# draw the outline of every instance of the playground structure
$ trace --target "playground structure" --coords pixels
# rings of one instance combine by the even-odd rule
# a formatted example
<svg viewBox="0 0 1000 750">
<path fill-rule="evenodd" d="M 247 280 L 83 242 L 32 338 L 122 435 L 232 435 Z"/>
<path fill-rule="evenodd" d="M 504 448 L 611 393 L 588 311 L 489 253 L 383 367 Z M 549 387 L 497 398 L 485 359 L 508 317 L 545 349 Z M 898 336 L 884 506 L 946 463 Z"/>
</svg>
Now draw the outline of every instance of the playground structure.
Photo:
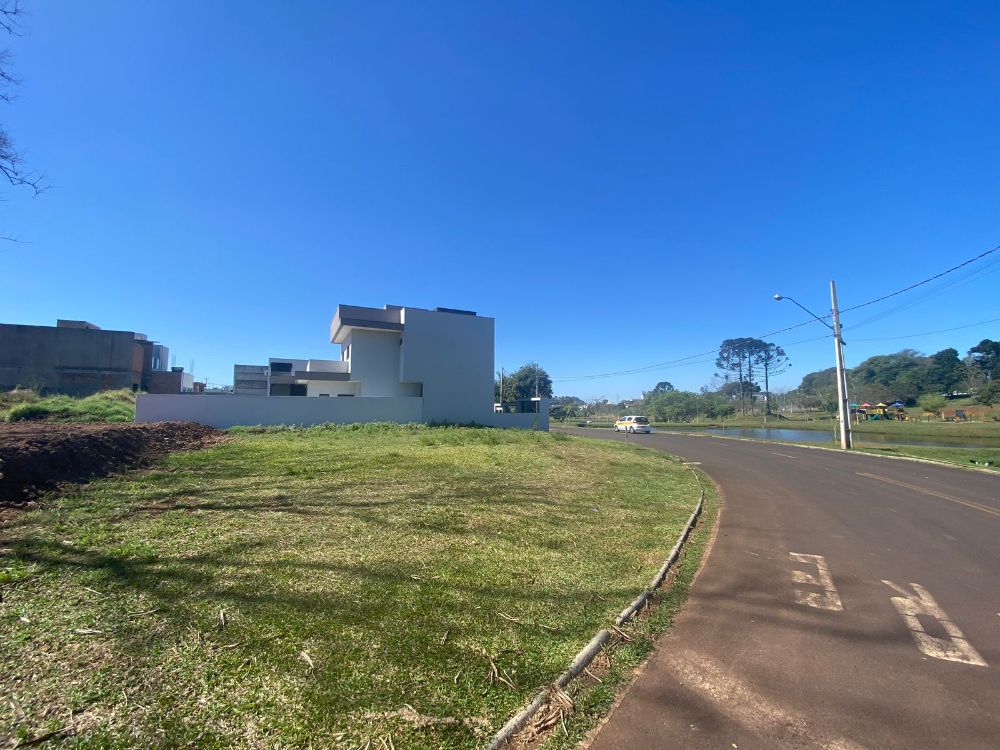
<svg viewBox="0 0 1000 750">
<path fill-rule="evenodd" d="M 903 403 L 897 401 L 891 404 L 880 402 L 876 404 L 864 403 L 860 404 L 850 403 L 851 414 L 857 424 L 866 421 L 920 421 L 916 416 L 908 414 L 905 409 Z M 975 421 L 978 415 L 983 421 L 989 418 L 988 414 L 981 411 L 967 408 L 956 408 L 935 412 L 924 410 L 920 419 L 926 421 L 964 422 Z"/>
<path fill-rule="evenodd" d="M 851 403 L 851 415 L 856 417 L 856 422 L 884 420 L 893 421 L 909 421 L 913 419 L 907 413 L 902 402 L 897 401 L 892 404 L 887 404 L 880 402 L 874 405 L 867 403 L 859 404 Z"/>
</svg>

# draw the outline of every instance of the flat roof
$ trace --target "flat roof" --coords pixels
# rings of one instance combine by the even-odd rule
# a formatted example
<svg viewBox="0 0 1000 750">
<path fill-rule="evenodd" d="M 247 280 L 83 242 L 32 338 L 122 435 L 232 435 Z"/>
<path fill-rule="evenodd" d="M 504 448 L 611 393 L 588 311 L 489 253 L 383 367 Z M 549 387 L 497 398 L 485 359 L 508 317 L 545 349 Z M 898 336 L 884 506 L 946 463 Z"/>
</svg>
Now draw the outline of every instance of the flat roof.
<svg viewBox="0 0 1000 750">
<path fill-rule="evenodd" d="M 389 331 L 402 331 L 404 327 L 402 320 L 402 311 L 407 307 L 394 305 L 386 305 L 382 308 L 377 308 L 342 304 L 337 306 L 331 325 L 331 342 L 340 344 L 344 342 L 349 334 L 350 329 L 356 328 Z M 444 307 L 436 307 L 430 312 L 476 316 L 477 312 Z M 424 309 L 412 307 L 408 309 Z"/>
</svg>

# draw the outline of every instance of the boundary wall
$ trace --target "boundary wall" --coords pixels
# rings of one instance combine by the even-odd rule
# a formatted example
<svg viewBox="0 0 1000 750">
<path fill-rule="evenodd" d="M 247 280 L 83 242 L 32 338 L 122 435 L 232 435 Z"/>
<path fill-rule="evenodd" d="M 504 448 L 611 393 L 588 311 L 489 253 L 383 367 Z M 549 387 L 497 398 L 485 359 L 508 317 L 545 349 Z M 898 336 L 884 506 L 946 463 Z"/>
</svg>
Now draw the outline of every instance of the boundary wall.
<svg viewBox="0 0 1000 750">
<path fill-rule="evenodd" d="M 423 421 L 423 398 L 417 397 L 353 398 L 287 397 L 269 397 L 220 394 L 175 395 L 141 394 L 136 399 L 136 422 L 191 421 L 218 428 L 225 428 L 238 425 L 296 425 L 307 426 L 326 423 L 387 422 L 406 423 Z"/>
<path fill-rule="evenodd" d="M 209 394 L 139 394 L 136 401 L 136 422 L 191 421 L 218 428 L 226 428 L 239 425 L 296 425 L 307 426 L 328 423 L 344 424 L 370 422 L 393 422 L 402 424 L 416 422 L 445 421 L 424 413 L 424 399 L 420 397 L 378 397 L 332 398 L 286 396 L 266 397 L 253 395 Z M 484 426 L 549 431 L 549 420 L 547 409 L 539 413 L 503 414 L 485 414 L 474 422 Z"/>
<path fill-rule="evenodd" d="M 549 431 L 549 417 L 547 409 L 540 413 L 513 413 L 489 414 L 482 419 L 476 420 L 477 424 L 493 427 Z"/>
</svg>

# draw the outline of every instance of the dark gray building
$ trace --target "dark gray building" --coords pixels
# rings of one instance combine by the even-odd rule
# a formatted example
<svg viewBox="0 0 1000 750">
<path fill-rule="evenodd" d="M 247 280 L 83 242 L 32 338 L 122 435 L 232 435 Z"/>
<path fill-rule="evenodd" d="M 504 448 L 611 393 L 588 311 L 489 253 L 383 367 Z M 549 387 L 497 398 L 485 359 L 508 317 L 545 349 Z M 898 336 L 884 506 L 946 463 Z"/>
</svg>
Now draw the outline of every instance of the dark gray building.
<svg viewBox="0 0 1000 750">
<path fill-rule="evenodd" d="M 104 330 L 86 321 L 58 320 L 56 326 L 0 324 L 0 390 L 10 390 L 16 387 L 35 388 L 44 393 L 61 393 L 77 396 L 88 395 L 102 390 L 128 388 L 133 390 L 148 389 L 153 370 L 166 370 L 165 349 L 157 350 L 157 344 L 148 340 L 145 335 L 129 331 Z"/>
</svg>

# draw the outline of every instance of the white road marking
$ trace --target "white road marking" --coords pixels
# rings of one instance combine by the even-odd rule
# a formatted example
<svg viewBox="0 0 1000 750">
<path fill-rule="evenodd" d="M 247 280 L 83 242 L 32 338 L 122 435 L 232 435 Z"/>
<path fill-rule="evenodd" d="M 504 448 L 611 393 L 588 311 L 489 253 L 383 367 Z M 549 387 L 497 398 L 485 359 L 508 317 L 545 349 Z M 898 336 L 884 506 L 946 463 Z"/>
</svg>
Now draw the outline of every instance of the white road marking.
<svg viewBox="0 0 1000 750">
<path fill-rule="evenodd" d="M 824 590 L 821 592 L 795 590 L 796 601 L 800 604 L 817 608 L 835 611 L 843 611 L 842 603 L 825 560 L 824 556 L 795 553 L 789 553 L 794 561 L 816 566 L 817 572 L 816 576 L 797 570 L 791 571 L 792 578 L 795 583 L 817 586 Z"/>
<path fill-rule="evenodd" d="M 761 736 L 779 734 L 781 739 L 776 745 L 800 747 L 818 747 L 830 750 L 863 750 L 862 746 L 842 737 L 820 736 L 809 726 L 806 716 L 784 708 L 756 693 L 753 687 L 727 671 L 723 666 L 690 651 L 686 651 L 673 655 L 670 667 L 685 686 L 701 693 L 725 716 Z"/>
<path fill-rule="evenodd" d="M 903 619 L 921 652 L 933 658 L 986 667 L 987 663 L 965 637 L 961 630 L 949 618 L 926 589 L 915 583 L 910 584 L 917 595 L 909 592 L 884 578 L 882 582 L 902 595 L 897 597 L 891 597 L 891 601 Z M 918 614 L 936 618 L 948 635 L 949 640 L 928 635 L 918 619 Z"/>
<path fill-rule="evenodd" d="M 792 459 L 796 459 L 798 457 L 790 455 L 781 453 L 773 452 L 771 452 L 772 455 L 775 455 L 784 457 Z"/>
</svg>

